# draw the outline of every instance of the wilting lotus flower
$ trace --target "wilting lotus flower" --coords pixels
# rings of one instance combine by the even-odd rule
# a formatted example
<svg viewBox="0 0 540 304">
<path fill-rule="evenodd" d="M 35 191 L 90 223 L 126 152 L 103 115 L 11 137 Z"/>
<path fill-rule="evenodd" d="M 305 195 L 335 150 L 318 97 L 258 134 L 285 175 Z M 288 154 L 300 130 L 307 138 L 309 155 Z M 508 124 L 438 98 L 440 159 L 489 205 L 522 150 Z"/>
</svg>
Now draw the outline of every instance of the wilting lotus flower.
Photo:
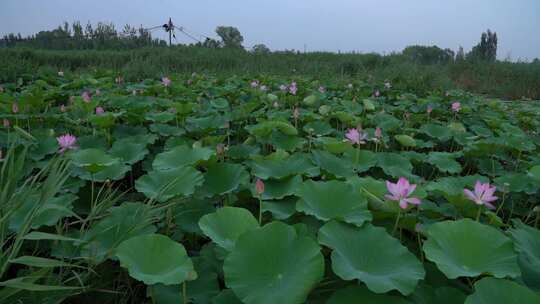
<svg viewBox="0 0 540 304">
<path fill-rule="evenodd" d="M 218 143 L 220 144 L 217 144 L 216 149 L 216 153 L 219 157 L 220 156 L 224 154 L 224 145 L 222 143 Z"/>
<path fill-rule="evenodd" d="M 171 85 L 171 80 L 167 77 L 162 77 L 162 84 L 166 87 L 167 87 Z"/>
<path fill-rule="evenodd" d="M 293 117 L 296 121 L 298 119 L 300 115 L 299 110 L 296 106 L 293 112 Z"/>
<path fill-rule="evenodd" d="M 322 86 L 320 86 L 318 90 L 320 93 L 324 94 L 326 91 L 326 89 Z"/>
<path fill-rule="evenodd" d="M 259 196 L 263 194 L 265 190 L 265 186 L 264 182 L 260 179 L 257 179 L 255 185 L 256 191 Z"/>
<path fill-rule="evenodd" d="M 392 86 L 390 82 L 389 81 L 385 81 L 384 86 L 386 89 L 390 89 Z"/>
<path fill-rule="evenodd" d="M 137 91 L 136 90 L 132 90 L 132 95 L 135 96 L 137 95 Z"/>
<path fill-rule="evenodd" d="M 14 113 L 18 113 L 19 111 L 18 102 L 17 104 L 16 102 L 12 104 L 12 112 Z"/>
<path fill-rule="evenodd" d="M 350 83 L 346 86 L 350 89 L 354 88 L 353 87 L 353 84 L 351 83 Z"/>
<path fill-rule="evenodd" d="M 58 143 L 60 147 L 59 153 L 63 153 L 67 150 L 74 149 L 76 148 L 75 144 L 77 140 L 78 139 L 74 136 L 70 134 L 66 134 L 56 138 Z"/>
<path fill-rule="evenodd" d="M 257 80 L 253 80 L 250 84 L 250 85 L 252 88 L 256 88 L 259 84 L 259 81 Z"/>
<path fill-rule="evenodd" d="M 495 206 L 490 203 L 498 199 L 498 197 L 492 195 L 497 191 L 495 186 L 491 187 L 489 183 L 484 183 L 484 184 L 479 181 L 477 181 L 474 188 L 474 192 L 468 189 L 464 189 L 464 193 L 468 199 L 474 202 L 478 205 L 485 205 L 489 209 L 495 209 Z"/>
<path fill-rule="evenodd" d="M 426 111 L 428 115 L 431 114 L 433 109 L 431 105 L 428 105 L 427 110 Z"/>
<path fill-rule="evenodd" d="M 297 86 L 296 82 L 293 81 L 289 87 L 289 93 L 293 95 L 296 95 L 297 91 Z"/>
<path fill-rule="evenodd" d="M 84 102 L 89 103 L 91 101 L 91 97 L 89 93 L 85 91 L 85 92 L 82 93 L 82 97 Z"/>
<path fill-rule="evenodd" d="M 10 121 L 7 119 L 3 119 L 3 125 L 5 128 L 9 128 L 10 124 Z"/>
<path fill-rule="evenodd" d="M 62 71 L 58 71 L 58 76 L 63 77 L 64 76 L 64 72 Z"/>
<path fill-rule="evenodd" d="M 187 81 L 187 85 L 191 85 L 192 83 L 192 79 L 188 79 Z"/>
<path fill-rule="evenodd" d="M 351 128 L 353 129 L 349 129 L 345 136 L 347 140 L 353 144 L 357 144 L 358 145 L 367 143 L 365 141 L 367 140 L 368 134 L 357 128 Z"/>
<path fill-rule="evenodd" d="M 451 107 L 454 112 L 459 112 L 461 108 L 461 104 L 459 102 L 456 102 L 452 103 Z"/>
<path fill-rule="evenodd" d="M 67 111 L 66 110 L 66 108 L 64 104 L 63 103 L 60 107 L 60 111 L 63 112 Z"/>
<path fill-rule="evenodd" d="M 281 86 L 279 87 L 282 92 L 286 92 L 288 88 L 286 85 L 282 84 L 283 85 L 279 85 Z"/>
<path fill-rule="evenodd" d="M 105 113 L 105 111 L 102 107 L 98 106 L 99 107 L 96 107 L 95 111 L 96 115 L 99 115 Z"/>
<path fill-rule="evenodd" d="M 386 181 L 387 190 L 390 192 L 390 195 L 385 195 L 385 198 L 389 200 L 399 202 L 400 208 L 405 209 L 408 207 L 408 204 L 418 205 L 421 203 L 420 199 L 416 198 L 410 196 L 416 188 L 416 184 L 410 184 L 408 180 L 404 177 L 400 177 L 397 183 L 391 183 L 390 181 Z"/>
<path fill-rule="evenodd" d="M 274 109 L 275 108 L 279 108 L 279 104 L 276 100 L 273 104 Z"/>
<path fill-rule="evenodd" d="M 377 127 L 375 130 L 374 134 L 375 138 L 376 138 L 380 139 L 382 136 L 382 131 L 380 127 Z"/>
<path fill-rule="evenodd" d="M 98 89 L 96 89 L 95 94 L 96 96 L 100 96 L 101 95 L 101 91 Z"/>
</svg>

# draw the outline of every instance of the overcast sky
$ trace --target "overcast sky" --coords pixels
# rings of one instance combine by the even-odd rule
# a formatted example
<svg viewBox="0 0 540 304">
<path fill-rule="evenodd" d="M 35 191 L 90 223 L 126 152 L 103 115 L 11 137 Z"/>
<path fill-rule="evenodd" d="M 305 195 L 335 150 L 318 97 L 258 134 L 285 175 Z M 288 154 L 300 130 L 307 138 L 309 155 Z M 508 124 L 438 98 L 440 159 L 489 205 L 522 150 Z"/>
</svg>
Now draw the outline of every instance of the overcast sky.
<svg viewBox="0 0 540 304">
<path fill-rule="evenodd" d="M 434 45 L 455 50 L 461 45 L 467 51 L 478 42 L 481 32 L 489 28 L 499 35 L 498 58 L 503 59 L 510 55 L 512 59 L 532 59 L 540 56 L 540 0 L 318 0 L 228 0 L 198 0 L 194 1 L 180 0 L 0 0 L 0 35 L 13 32 L 25 35 L 46 29 L 52 29 L 64 21 L 79 20 L 83 23 L 104 21 L 113 22 L 120 28 L 127 23 L 139 26 L 150 27 L 162 24 L 171 16 L 177 26 L 183 26 L 193 33 L 214 37 L 214 28 L 219 25 L 230 25 L 239 28 L 245 39 L 244 46 L 250 46 L 262 42 L 272 49 L 292 49 L 303 50 L 305 44 L 308 51 L 351 51 L 388 53 L 401 50 L 409 44 Z M 191 42 L 190 38 L 176 34 L 179 42 Z M 164 33 L 156 33 L 159 37 L 165 37 Z"/>
</svg>

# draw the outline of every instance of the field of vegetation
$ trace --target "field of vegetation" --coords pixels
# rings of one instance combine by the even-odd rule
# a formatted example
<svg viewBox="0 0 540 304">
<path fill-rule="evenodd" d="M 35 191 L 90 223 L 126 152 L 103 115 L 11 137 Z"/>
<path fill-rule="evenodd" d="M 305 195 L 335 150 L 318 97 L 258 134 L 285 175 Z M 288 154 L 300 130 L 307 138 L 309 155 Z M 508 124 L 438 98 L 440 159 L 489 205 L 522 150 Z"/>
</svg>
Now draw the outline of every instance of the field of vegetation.
<svg viewBox="0 0 540 304">
<path fill-rule="evenodd" d="M 2 84 L 0 91 L 0 249 L 0 303 L 87 303 L 302 304 L 395 303 L 540 304 L 540 134 L 540 104 L 532 101 L 505 101 L 456 90 L 425 90 L 417 92 L 390 77 L 387 81 L 260 74 L 256 77 L 165 74 L 170 76 L 127 79 L 116 73 L 96 71 L 82 74 L 49 69 Z M 0 51 L 11 56 L 59 56 L 51 51 L 31 51 L 26 55 L 13 49 Z M 61 62 L 76 62 L 75 54 Z M 167 62 L 167 52 L 160 60 Z"/>
</svg>

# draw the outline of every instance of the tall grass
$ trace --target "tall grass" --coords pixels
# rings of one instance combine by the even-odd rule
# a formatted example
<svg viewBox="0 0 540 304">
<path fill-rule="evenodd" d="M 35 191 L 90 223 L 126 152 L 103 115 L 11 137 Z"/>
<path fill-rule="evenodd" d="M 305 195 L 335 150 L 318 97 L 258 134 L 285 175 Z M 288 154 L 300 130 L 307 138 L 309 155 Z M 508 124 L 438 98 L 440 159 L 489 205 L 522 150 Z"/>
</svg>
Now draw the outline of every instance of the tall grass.
<svg viewBox="0 0 540 304">
<path fill-rule="evenodd" d="M 131 50 L 109 51 L 88 50 L 80 51 L 59 51 L 12 48 L 0 50 L 0 82 L 12 82 L 19 78 L 30 81 L 38 70 L 56 71 L 61 70 L 79 71 L 96 70 L 111 70 L 132 81 L 152 77 L 158 77 L 164 74 L 202 72 L 223 75 L 230 75 L 234 74 L 254 76 L 261 74 L 273 74 L 294 78 L 296 74 L 324 79 L 343 79 L 382 80 L 387 79 L 409 91 L 421 93 L 428 91 L 459 88 L 474 92 L 502 98 L 515 99 L 521 98 L 540 99 L 540 63 L 480 62 L 463 62 L 444 64 L 424 65 L 411 62 L 408 58 L 400 54 L 385 55 L 371 54 L 301 53 L 287 52 L 264 54 L 256 54 L 234 49 L 213 49 L 179 46 L 171 48 L 146 48 Z"/>
</svg>

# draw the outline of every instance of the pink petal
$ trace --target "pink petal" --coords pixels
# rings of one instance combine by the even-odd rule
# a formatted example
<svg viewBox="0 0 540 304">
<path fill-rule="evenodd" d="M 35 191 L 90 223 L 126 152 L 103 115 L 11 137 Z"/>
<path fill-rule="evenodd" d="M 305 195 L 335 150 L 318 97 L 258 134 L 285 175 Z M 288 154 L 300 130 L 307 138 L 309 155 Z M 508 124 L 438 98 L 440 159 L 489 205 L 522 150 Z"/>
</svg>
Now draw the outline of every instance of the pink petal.
<svg viewBox="0 0 540 304">
<path fill-rule="evenodd" d="M 411 204 L 418 205 L 422 204 L 421 203 L 421 200 L 417 198 L 412 197 L 414 198 L 409 198 L 405 199 L 405 201 Z"/>
<path fill-rule="evenodd" d="M 399 203 L 400 208 L 402 209 L 406 209 L 408 205 L 406 200 L 400 200 Z"/>
<path fill-rule="evenodd" d="M 394 201 L 399 201 L 399 197 L 398 197 L 391 195 L 386 194 L 384 197 L 389 200 Z"/>
<path fill-rule="evenodd" d="M 464 189 L 464 193 L 467 197 L 468 199 L 472 201 L 476 201 L 477 199 L 474 193 L 468 189 Z"/>
<path fill-rule="evenodd" d="M 494 205 L 490 204 L 489 202 L 485 202 L 484 204 L 488 209 L 492 209 L 492 210 L 496 209 Z"/>
<path fill-rule="evenodd" d="M 408 196 L 412 194 L 415 190 L 417 185 L 415 184 L 411 184 L 408 189 L 407 192 L 406 196 Z"/>
<path fill-rule="evenodd" d="M 484 191 L 484 185 L 479 181 L 478 180 L 475 184 L 474 191 L 476 197 L 481 197 Z"/>
<path fill-rule="evenodd" d="M 386 185 L 388 190 L 391 194 L 395 196 L 399 196 L 400 194 L 397 184 L 391 183 L 390 181 L 386 181 Z"/>
</svg>

